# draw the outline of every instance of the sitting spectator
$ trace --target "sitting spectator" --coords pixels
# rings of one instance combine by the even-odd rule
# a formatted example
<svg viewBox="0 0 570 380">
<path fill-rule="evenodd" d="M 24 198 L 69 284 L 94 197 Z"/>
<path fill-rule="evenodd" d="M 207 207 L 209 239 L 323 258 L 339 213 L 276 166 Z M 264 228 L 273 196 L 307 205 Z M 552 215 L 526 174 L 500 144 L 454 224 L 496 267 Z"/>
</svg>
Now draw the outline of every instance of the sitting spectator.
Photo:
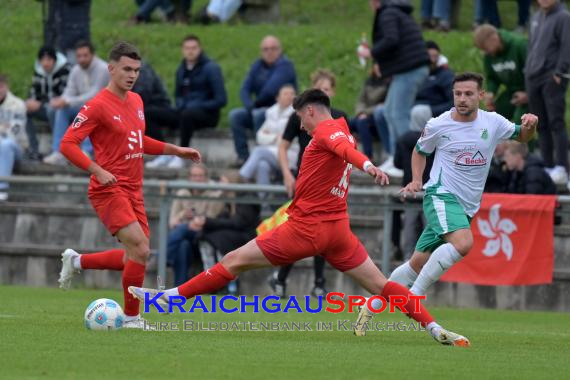
<svg viewBox="0 0 570 380">
<path fill-rule="evenodd" d="M 135 24 L 146 23 L 151 22 L 151 15 L 156 8 L 159 8 L 167 22 L 176 22 L 176 9 L 170 0 L 135 0 L 135 2 L 138 7 L 137 13 L 132 17 L 131 22 Z M 188 22 L 188 14 L 192 5 L 192 0 L 181 0 L 181 15 L 180 21 L 184 22 Z"/>
<path fill-rule="evenodd" d="M 56 109 L 54 121 L 53 132 L 52 153 L 48 156 L 44 158 L 43 162 L 47 164 L 58 165 L 67 165 L 67 161 L 64 156 L 60 153 L 60 142 L 68 127 L 80 110 L 82 106 L 108 84 L 109 78 L 107 63 L 95 55 L 93 44 L 83 41 L 78 43 L 76 50 L 76 57 L 77 63 L 71 70 L 68 81 L 62 96 L 51 99 L 50 104 L 52 108 Z M 82 149 L 89 154 L 93 154 L 93 149 L 90 142 L 87 138 L 82 145 Z"/>
<path fill-rule="evenodd" d="M 8 176 L 12 175 L 15 162 L 22 158 L 23 152 L 28 146 L 28 138 L 25 131 L 26 119 L 26 107 L 24 101 L 18 98 L 10 92 L 7 77 L 0 74 L 0 176 Z M 8 197 L 7 189 L 8 191 L 9 184 L 5 182 L 0 182 L 0 201 L 6 201 Z"/>
<path fill-rule="evenodd" d="M 198 19 L 202 24 L 207 25 L 211 23 L 224 23 L 232 18 L 240 8 L 243 2 L 242 0 L 210 0 L 208 4 L 200 13 Z"/>
<path fill-rule="evenodd" d="M 374 134 L 379 137 L 386 151 L 389 151 L 389 133 L 383 115 L 382 116 L 382 122 L 377 124 L 375 121 L 375 110 L 384 103 L 389 86 L 390 78 L 383 78 L 378 75 L 377 65 L 374 65 L 369 77 L 366 80 L 357 101 L 355 110 L 356 116 L 350 120 L 351 127 L 356 130 L 364 152 L 369 158 L 373 159 L 373 150 L 372 137 Z"/>
<path fill-rule="evenodd" d="M 211 201 L 188 199 L 177 199 L 173 202 L 170 213 L 169 224 L 171 230 L 168 237 L 167 252 L 167 263 L 173 267 L 174 271 L 176 285 L 184 283 L 188 278 L 188 270 L 192 261 L 195 252 L 194 247 L 194 241 L 197 234 L 201 227 L 199 221 L 201 217 L 216 217 L 225 207 L 224 203 L 219 201 Z M 190 169 L 189 181 L 202 183 L 213 182 L 209 179 L 207 169 L 203 164 L 194 164 Z M 223 191 L 206 191 L 181 189 L 177 191 L 176 195 L 180 197 L 187 197 L 192 196 L 199 197 L 218 198 L 222 196 Z"/>
<path fill-rule="evenodd" d="M 451 0 L 421 0 L 421 9 L 422 27 L 430 29 L 434 28 L 439 31 L 447 32 L 450 30 Z"/>
<path fill-rule="evenodd" d="M 484 189 L 484 192 L 493 193 L 506 193 L 508 184 L 510 179 L 510 173 L 505 164 L 504 159 L 504 155 L 506 147 L 506 142 L 502 142 L 497 145 L 493 156 Z"/>
<path fill-rule="evenodd" d="M 66 57 L 68 62 L 73 66 L 76 62 L 76 57 L 75 52 L 77 44 L 81 41 L 90 41 L 90 14 L 91 0 L 48 0 L 41 3 L 47 3 L 47 17 L 44 18 L 44 46 L 50 46 L 63 53 Z"/>
<path fill-rule="evenodd" d="M 240 176 L 247 181 L 255 178 L 257 184 L 266 185 L 271 184 L 271 176 L 281 172 L 278 160 L 278 147 L 281 141 L 285 127 L 290 117 L 294 112 L 292 105 L 296 94 L 295 89 L 292 85 L 286 85 L 281 88 L 277 97 L 277 103 L 267 109 L 265 121 L 257 133 L 256 139 L 258 144 L 253 150 L 250 156 L 240 170 Z M 290 149 L 287 151 L 289 162 L 293 163 L 298 154 L 298 145 L 295 149 Z M 260 197 L 265 198 L 265 193 L 261 193 Z"/>
<path fill-rule="evenodd" d="M 255 134 L 264 122 L 266 109 L 274 104 L 279 90 L 284 84 L 292 84 L 296 89 L 296 73 L 292 62 L 283 54 L 280 41 L 275 36 L 265 36 L 260 44 L 261 58 L 256 60 L 252 65 L 242 85 L 240 92 L 240 98 L 244 107 L 231 110 L 229 115 L 230 125 L 233 136 L 235 148 L 238 158 L 236 166 L 240 168 L 249 156 L 246 130 L 251 128 Z"/>
<path fill-rule="evenodd" d="M 528 153 L 527 145 L 512 141 L 506 143 L 506 148 L 504 154 L 504 159 L 506 166 L 511 172 L 510 179 L 507 188 L 507 193 L 526 194 L 556 194 L 556 186 L 545 169 L 543 161 L 538 157 Z"/>
<path fill-rule="evenodd" d="M 52 99 L 62 95 L 69 75 L 70 67 L 65 56 L 61 53 L 56 53 L 55 49 L 48 47 L 41 47 L 38 53 L 38 57 L 35 63 L 33 79 L 29 97 L 26 101 L 27 115 L 27 122 L 26 129 L 29 139 L 30 146 L 28 154 L 30 158 L 35 160 L 40 159 L 38 141 L 36 135 L 36 129 L 33 119 L 41 120 L 48 123 L 52 130 L 54 125 L 55 110 L 49 104 Z"/>
<path fill-rule="evenodd" d="M 528 111 L 528 99 L 525 87 L 524 70 L 527 54 L 527 42 L 524 38 L 503 30 L 497 30 L 494 26 L 486 24 L 480 26 L 475 30 L 474 37 L 475 44 L 484 54 L 483 60 L 485 77 L 487 78 L 486 85 L 485 103 L 488 111 L 494 111 L 520 125 L 522 115 Z"/>
<path fill-rule="evenodd" d="M 422 131 L 428 120 L 439 115 L 453 107 L 453 97 L 452 84 L 454 77 L 453 71 L 448 68 L 446 58 L 442 56 L 439 46 L 433 41 L 427 41 L 426 44 L 430 58 L 430 72 L 428 77 L 422 85 L 416 97 L 414 105 L 411 111 L 411 119 L 410 130 L 415 131 Z"/>
<path fill-rule="evenodd" d="M 424 227 L 424 223 L 423 214 L 421 208 L 406 208 L 404 211 L 404 216 L 402 228 L 402 240 L 401 244 L 404 260 L 408 259 L 414 251 L 415 245 Z M 394 157 L 394 167 L 402 171 L 403 175 L 402 179 L 402 183 L 410 183 L 412 180 L 412 153 L 415 148 L 417 142 L 421 135 L 422 131 L 409 131 L 398 139 Z M 429 180 L 429 176 L 433 163 L 434 155 L 427 156 L 426 166 L 423 173 L 423 184 Z M 414 202 L 414 198 L 406 199 L 407 202 Z M 417 204 L 421 204 L 420 200 Z"/>
<path fill-rule="evenodd" d="M 138 78 L 133 87 L 132 91 L 140 95 L 144 105 L 144 112 L 146 125 L 145 134 L 157 140 L 164 141 L 163 127 L 167 127 L 174 129 L 178 127 L 179 122 L 178 113 L 172 108 L 170 100 L 163 83 L 152 67 L 148 62 L 143 62 L 140 69 Z"/>
<path fill-rule="evenodd" d="M 182 49 L 183 59 L 176 72 L 175 96 L 176 107 L 179 112 L 180 146 L 188 147 L 194 132 L 199 129 L 216 127 L 219 121 L 221 109 L 227 104 L 227 97 L 222 72 L 220 66 L 203 52 L 199 38 L 194 35 L 189 35 L 182 41 Z M 176 156 L 160 156 L 146 165 L 149 167 L 167 166 L 168 168 L 179 169 L 184 166 L 184 160 Z"/>
</svg>

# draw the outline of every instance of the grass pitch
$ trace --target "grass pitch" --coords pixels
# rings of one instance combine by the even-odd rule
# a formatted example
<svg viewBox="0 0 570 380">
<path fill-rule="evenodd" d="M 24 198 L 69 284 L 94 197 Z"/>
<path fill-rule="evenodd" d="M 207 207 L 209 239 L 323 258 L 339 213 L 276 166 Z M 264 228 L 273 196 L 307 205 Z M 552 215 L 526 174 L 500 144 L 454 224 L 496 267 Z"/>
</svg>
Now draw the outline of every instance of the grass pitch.
<svg viewBox="0 0 570 380">
<path fill-rule="evenodd" d="M 360 339 L 336 328 L 337 320 L 354 319 L 354 315 L 346 313 L 336 315 L 324 311 L 318 314 L 249 313 L 243 314 L 186 314 L 160 315 L 155 312 L 145 315 L 148 320 L 170 322 L 189 320 L 201 322 L 238 322 L 247 321 L 310 322 L 314 330 L 317 322 L 333 322 L 334 331 L 249 331 L 233 332 L 207 331 L 151 332 L 124 330 L 113 332 L 87 331 L 83 325 L 83 313 L 90 301 L 99 298 L 112 298 L 122 303 L 122 294 L 114 290 L 72 290 L 65 292 L 58 289 L 29 288 L 6 286 L 0 289 L 0 379 L 50 379 L 132 378 L 267 379 L 294 378 L 298 379 L 437 378 L 567 378 L 570 368 L 568 359 L 570 337 L 569 314 L 434 308 L 432 312 L 444 326 L 470 337 L 473 347 L 469 349 L 447 347 L 436 344 L 426 332 L 375 331 Z M 386 315 L 374 320 L 410 322 L 402 314 Z"/>
</svg>

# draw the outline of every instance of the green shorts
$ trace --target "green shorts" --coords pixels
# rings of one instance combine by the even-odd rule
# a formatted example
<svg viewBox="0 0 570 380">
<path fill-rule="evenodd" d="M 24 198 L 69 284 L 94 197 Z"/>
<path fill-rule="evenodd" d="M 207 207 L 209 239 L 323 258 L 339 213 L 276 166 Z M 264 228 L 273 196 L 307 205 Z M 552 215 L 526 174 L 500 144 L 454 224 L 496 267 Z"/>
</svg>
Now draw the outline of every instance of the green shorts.
<svg viewBox="0 0 570 380">
<path fill-rule="evenodd" d="M 427 224 L 420 237 L 416 245 L 415 249 L 420 252 L 432 252 L 441 245 L 445 243 L 443 239 L 443 235 L 461 229 L 470 228 L 470 222 L 472 218 L 467 215 L 455 196 L 449 193 L 444 193 L 438 194 L 434 191 L 427 190 L 423 202 L 423 209 Z"/>
</svg>

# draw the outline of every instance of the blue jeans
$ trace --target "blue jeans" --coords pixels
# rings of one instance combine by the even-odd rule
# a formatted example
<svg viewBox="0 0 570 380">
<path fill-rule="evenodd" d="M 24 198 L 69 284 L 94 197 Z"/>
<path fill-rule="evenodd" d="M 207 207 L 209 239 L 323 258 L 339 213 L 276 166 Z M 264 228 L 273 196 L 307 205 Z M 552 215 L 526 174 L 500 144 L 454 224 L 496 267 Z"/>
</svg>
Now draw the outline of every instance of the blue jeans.
<svg viewBox="0 0 570 380">
<path fill-rule="evenodd" d="M 392 149 L 391 142 L 390 144 L 391 139 L 386 119 L 384 115 L 384 104 L 380 104 L 374 109 L 373 116 L 373 121 L 376 129 L 381 141 L 382 145 L 384 149 L 388 154 L 393 156 L 395 152 L 390 149 Z"/>
<path fill-rule="evenodd" d="M 27 119 L 26 132 L 28 135 L 30 145 L 29 149 L 31 152 L 38 153 L 39 151 L 39 143 L 38 143 L 36 127 L 32 119 L 47 121 L 51 129 L 54 127 L 55 115 L 56 110 L 47 103 L 42 103 L 41 108 L 34 112 L 27 114 Z"/>
<path fill-rule="evenodd" d="M 207 7 L 207 11 L 208 13 L 216 16 L 221 22 L 225 22 L 231 18 L 238 10 L 242 4 L 242 0 L 210 0 L 210 1 Z"/>
<path fill-rule="evenodd" d="M 52 152 L 60 152 L 60 144 L 63 137 L 68 127 L 73 121 L 79 111 L 80 111 L 81 107 L 73 107 L 67 106 L 56 110 L 55 115 L 53 129 L 53 133 Z M 83 142 L 81 146 L 82 150 L 91 154 L 93 154 L 93 147 L 88 137 Z"/>
<path fill-rule="evenodd" d="M 173 13 L 175 9 L 170 0 L 134 0 L 139 8 L 137 14 L 138 17 L 145 20 L 150 20 L 152 12 L 158 7 L 165 13 L 163 14 L 168 14 Z"/>
<path fill-rule="evenodd" d="M 252 109 L 250 113 L 246 108 L 236 108 L 231 110 L 229 114 L 229 119 L 233 137 L 236 152 L 239 158 L 245 161 L 249 156 L 249 152 L 247 140 L 247 134 L 246 129 L 253 130 L 254 134 L 255 135 L 265 120 L 265 112 L 267 108 L 266 107 Z"/>
<path fill-rule="evenodd" d="M 174 271 L 174 282 L 176 286 L 182 284 L 188 280 L 188 270 L 192 262 L 194 252 L 193 249 L 194 239 L 196 238 L 197 232 L 188 228 L 188 223 L 182 223 L 172 229 L 169 234 L 167 245 L 167 261 L 168 265 L 172 266 Z"/>
<path fill-rule="evenodd" d="M 394 75 L 389 88 L 386 100 L 384 104 L 384 114 L 389 128 L 390 138 L 391 153 L 395 153 L 396 140 L 410 129 L 410 115 L 418 90 L 427 78 L 429 73 L 429 69 L 427 65 L 406 72 Z"/>
<path fill-rule="evenodd" d="M 435 18 L 442 21 L 449 22 L 450 20 L 451 4 L 451 0 L 421 0 L 421 16 L 423 20 L 429 20 Z"/>
<path fill-rule="evenodd" d="M 16 141 L 10 138 L 0 136 L 0 176 L 11 176 L 13 171 L 14 165 L 16 161 L 22 158 L 23 153 L 21 148 Z M 4 191 L 8 189 L 9 185 L 7 182 L 0 182 L 0 190 Z"/>
<path fill-rule="evenodd" d="M 497 4 L 497 0 L 475 0 L 475 22 L 481 24 L 487 22 L 500 29 L 501 22 Z"/>
</svg>

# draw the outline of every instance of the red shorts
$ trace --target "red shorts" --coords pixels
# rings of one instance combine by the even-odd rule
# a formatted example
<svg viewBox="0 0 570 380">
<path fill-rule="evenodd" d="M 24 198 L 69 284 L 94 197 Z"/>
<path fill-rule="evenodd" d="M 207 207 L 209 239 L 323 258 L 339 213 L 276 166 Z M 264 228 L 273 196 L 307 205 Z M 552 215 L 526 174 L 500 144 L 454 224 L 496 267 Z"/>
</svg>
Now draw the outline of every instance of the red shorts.
<svg viewBox="0 0 570 380">
<path fill-rule="evenodd" d="M 138 221 L 145 235 L 150 239 L 150 232 L 143 200 L 136 199 L 118 191 L 89 197 L 92 205 L 101 221 L 113 236 L 121 229 L 134 222 Z"/>
<path fill-rule="evenodd" d="M 256 242 L 267 259 L 275 266 L 287 265 L 304 258 L 320 255 L 335 268 L 342 272 L 356 268 L 368 258 L 368 253 L 360 241 L 351 231 L 348 219 L 310 223 L 295 221 L 289 220 L 275 228 L 257 237 Z"/>
</svg>

